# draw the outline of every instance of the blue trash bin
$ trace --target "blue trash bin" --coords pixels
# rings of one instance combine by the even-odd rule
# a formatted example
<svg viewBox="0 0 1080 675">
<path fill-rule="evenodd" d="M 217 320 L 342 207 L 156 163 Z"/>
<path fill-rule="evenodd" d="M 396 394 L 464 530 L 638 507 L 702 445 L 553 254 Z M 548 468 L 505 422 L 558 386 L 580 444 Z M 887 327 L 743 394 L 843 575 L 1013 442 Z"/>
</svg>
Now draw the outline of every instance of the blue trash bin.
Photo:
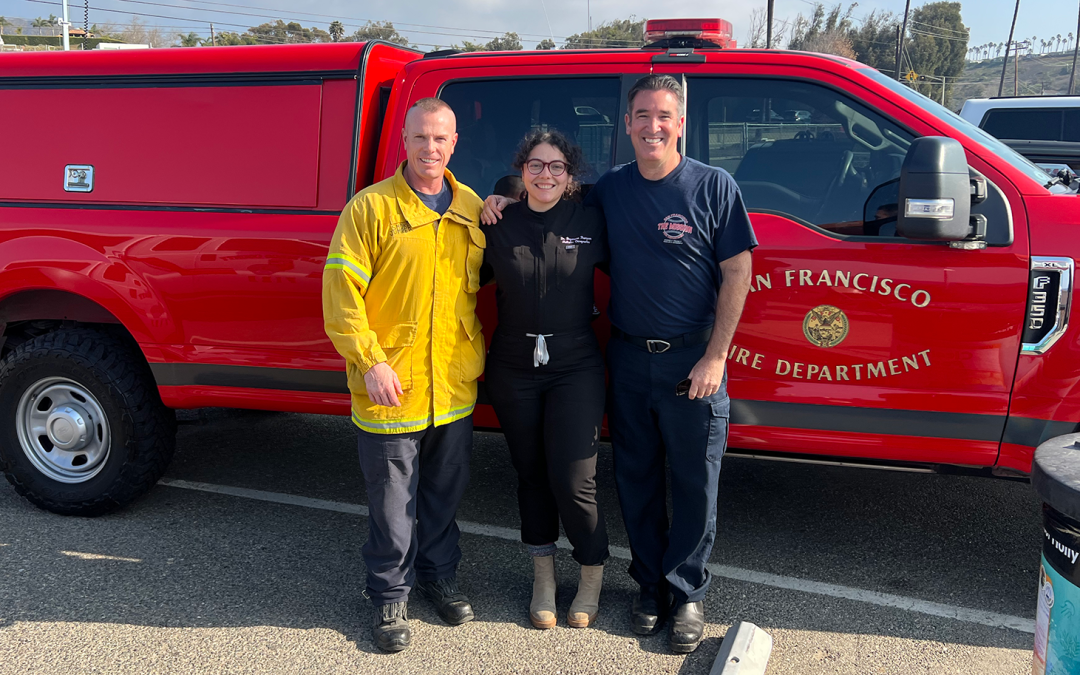
<svg viewBox="0 0 1080 675">
<path fill-rule="evenodd" d="M 1036 619 L 1033 665 L 1033 675 L 1077 675 L 1080 671 L 1080 552 L 1080 433 L 1056 437 L 1040 445 L 1036 450 L 1032 474 L 1032 483 L 1043 504 L 1043 540 Z"/>
</svg>

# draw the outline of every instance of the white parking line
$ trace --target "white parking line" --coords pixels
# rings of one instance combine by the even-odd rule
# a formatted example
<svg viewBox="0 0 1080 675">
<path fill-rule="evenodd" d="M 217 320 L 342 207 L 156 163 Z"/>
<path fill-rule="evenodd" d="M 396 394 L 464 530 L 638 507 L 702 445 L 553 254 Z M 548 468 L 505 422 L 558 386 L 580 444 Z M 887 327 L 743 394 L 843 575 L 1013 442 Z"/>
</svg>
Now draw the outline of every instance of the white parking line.
<svg viewBox="0 0 1080 675">
<path fill-rule="evenodd" d="M 777 575 L 724 565 L 708 564 L 708 570 L 718 577 L 777 588 L 855 601 L 996 628 L 1006 628 L 1029 634 L 1035 633 L 1033 619 L 932 602 L 919 599 L 786 576 Z M 251 489 L 180 480 L 162 479 L 159 484 L 169 487 L 213 493 L 255 500 L 364 516 L 368 516 L 367 506 Z M 491 537 L 517 542 L 521 534 L 515 529 L 458 520 L 459 529 L 467 534 Z M 612 546 L 609 551 L 612 557 L 625 560 L 631 560 L 630 551 L 623 547 Z M 565 539 L 560 539 L 558 546 L 565 549 L 572 548 Z"/>
</svg>

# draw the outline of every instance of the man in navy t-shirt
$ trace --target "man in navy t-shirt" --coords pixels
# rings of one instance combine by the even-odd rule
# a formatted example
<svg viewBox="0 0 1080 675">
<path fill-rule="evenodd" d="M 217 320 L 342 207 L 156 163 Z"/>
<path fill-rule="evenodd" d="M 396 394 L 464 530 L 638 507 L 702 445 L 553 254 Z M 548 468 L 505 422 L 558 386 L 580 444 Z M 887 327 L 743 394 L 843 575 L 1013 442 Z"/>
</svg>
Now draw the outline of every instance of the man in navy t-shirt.
<svg viewBox="0 0 1080 675">
<path fill-rule="evenodd" d="M 678 145 L 685 123 L 685 97 L 679 81 L 667 75 L 646 75 L 629 90 L 626 123 L 637 161 L 612 169 L 598 180 L 585 202 L 604 209 L 610 249 L 612 339 L 607 346 L 615 478 L 633 557 L 629 572 L 642 588 L 631 609 L 632 630 L 647 635 L 661 629 L 670 612 L 669 645 L 674 652 L 691 653 L 701 641 L 704 625 L 703 601 L 711 578 L 706 566 L 715 540 L 719 465 L 727 444 L 729 404 L 726 388 L 726 358 L 751 282 L 751 250 L 757 243 L 737 185 L 727 172 L 679 155 Z M 665 456 L 671 470 L 672 520 L 667 513 Z M 484 218 L 493 219 L 506 201 L 490 197 Z"/>
</svg>

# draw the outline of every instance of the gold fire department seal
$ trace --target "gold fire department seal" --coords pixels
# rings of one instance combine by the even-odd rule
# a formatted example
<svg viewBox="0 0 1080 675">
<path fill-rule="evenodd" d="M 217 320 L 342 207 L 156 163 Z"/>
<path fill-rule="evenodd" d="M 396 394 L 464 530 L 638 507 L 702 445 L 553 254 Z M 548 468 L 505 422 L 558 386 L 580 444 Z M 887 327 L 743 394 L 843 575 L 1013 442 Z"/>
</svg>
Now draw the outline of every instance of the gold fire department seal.
<svg viewBox="0 0 1080 675">
<path fill-rule="evenodd" d="M 803 332 L 808 341 L 813 345 L 826 348 L 837 346 L 845 339 L 849 331 L 849 322 L 843 311 L 836 307 L 828 305 L 821 305 L 812 309 L 806 314 L 803 324 Z"/>
</svg>

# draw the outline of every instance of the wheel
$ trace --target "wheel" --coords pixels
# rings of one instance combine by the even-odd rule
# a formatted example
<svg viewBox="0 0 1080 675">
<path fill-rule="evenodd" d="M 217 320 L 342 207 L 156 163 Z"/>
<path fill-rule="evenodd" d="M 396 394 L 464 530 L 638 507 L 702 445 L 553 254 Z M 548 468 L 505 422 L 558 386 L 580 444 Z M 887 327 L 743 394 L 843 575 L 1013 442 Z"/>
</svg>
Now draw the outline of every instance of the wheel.
<svg viewBox="0 0 1080 675">
<path fill-rule="evenodd" d="M 17 492 L 39 507 L 63 515 L 97 516 L 123 507 L 150 489 L 165 472 L 175 447 L 175 414 L 161 403 L 152 375 L 142 358 L 120 340 L 91 328 L 65 328 L 36 337 L 18 346 L 0 362 L 0 465 Z"/>
</svg>

